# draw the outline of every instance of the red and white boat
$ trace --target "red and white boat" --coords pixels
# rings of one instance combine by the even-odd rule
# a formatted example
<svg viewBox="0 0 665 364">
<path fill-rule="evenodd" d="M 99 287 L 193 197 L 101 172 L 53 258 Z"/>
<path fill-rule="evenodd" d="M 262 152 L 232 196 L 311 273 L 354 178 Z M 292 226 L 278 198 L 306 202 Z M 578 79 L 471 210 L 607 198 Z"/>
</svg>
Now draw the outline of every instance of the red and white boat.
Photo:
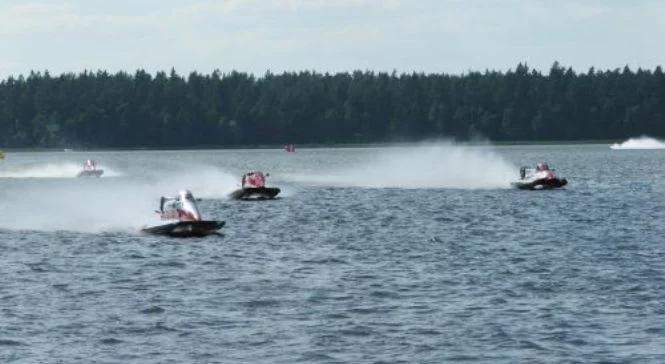
<svg viewBox="0 0 665 364">
<path fill-rule="evenodd" d="M 96 161 L 88 159 L 84 164 L 83 166 L 83 170 L 78 173 L 77 177 L 100 177 L 104 173 L 103 169 L 98 168 L 97 163 Z"/>
<path fill-rule="evenodd" d="M 271 199 L 278 195 L 281 190 L 275 187 L 266 187 L 266 178 L 270 175 L 256 171 L 250 172 L 243 175 L 241 183 L 241 188 L 232 192 L 229 196 L 234 199 L 246 200 L 259 199 Z"/>
<path fill-rule="evenodd" d="M 518 189 L 532 190 L 541 189 L 548 189 L 559 188 L 567 185 L 567 179 L 558 177 L 555 173 L 553 169 L 550 169 L 548 164 L 544 162 L 540 162 L 534 169 L 527 167 L 522 167 L 520 170 L 520 180 L 511 184 Z"/>
<path fill-rule="evenodd" d="M 144 233 L 181 237 L 204 236 L 216 233 L 225 225 L 225 221 L 203 221 L 195 200 L 191 192 L 187 190 L 183 190 L 179 192 L 178 196 L 169 198 L 162 197 L 160 201 L 160 208 L 156 213 L 160 215 L 161 220 L 170 221 L 174 221 L 171 223 L 142 229 Z"/>
</svg>

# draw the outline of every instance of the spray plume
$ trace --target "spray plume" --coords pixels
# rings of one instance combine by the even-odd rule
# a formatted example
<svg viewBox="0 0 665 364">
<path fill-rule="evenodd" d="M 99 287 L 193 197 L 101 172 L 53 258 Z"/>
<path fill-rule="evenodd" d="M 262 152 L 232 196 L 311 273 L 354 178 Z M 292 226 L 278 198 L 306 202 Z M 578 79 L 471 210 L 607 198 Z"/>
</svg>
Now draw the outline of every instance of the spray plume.
<svg viewBox="0 0 665 364">
<path fill-rule="evenodd" d="M 642 149 L 665 149 L 665 142 L 660 141 L 656 139 L 646 136 L 642 136 L 637 138 L 631 138 L 622 143 L 615 143 L 610 146 L 611 149 L 619 150 Z"/>
<path fill-rule="evenodd" d="M 515 168 L 490 148 L 486 146 L 475 147 L 450 143 L 437 143 L 435 144 L 426 144 L 416 147 L 401 147 L 391 148 L 356 165 L 340 169 L 321 175 L 292 175 L 291 179 L 295 182 L 344 187 L 393 188 L 406 188 L 410 189 L 423 188 L 491 189 L 509 187 L 509 183 L 515 176 Z"/>
</svg>

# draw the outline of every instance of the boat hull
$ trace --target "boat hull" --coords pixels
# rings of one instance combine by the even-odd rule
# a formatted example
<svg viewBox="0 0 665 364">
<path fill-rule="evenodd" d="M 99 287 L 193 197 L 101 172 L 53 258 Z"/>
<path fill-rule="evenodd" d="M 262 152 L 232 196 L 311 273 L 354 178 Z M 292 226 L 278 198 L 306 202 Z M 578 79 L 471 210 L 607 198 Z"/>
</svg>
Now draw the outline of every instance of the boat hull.
<svg viewBox="0 0 665 364">
<path fill-rule="evenodd" d="M 269 187 L 263 187 L 259 188 L 245 188 L 239 189 L 231 193 L 230 196 L 231 198 L 241 200 L 262 200 L 275 198 L 281 191 L 279 188 Z"/>
<path fill-rule="evenodd" d="M 201 237 L 217 233 L 226 223 L 223 221 L 181 221 L 174 223 L 151 227 L 142 229 L 142 232 L 154 235 L 162 235 L 176 237 Z"/>
<path fill-rule="evenodd" d="M 521 181 L 510 183 L 514 187 L 523 190 L 532 190 L 549 189 L 560 188 L 568 184 L 565 178 L 561 179 L 555 178 L 557 179 L 549 179 L 545 180 L 543 179 L 532 181 Z"/>
<path fill-rule="evenodd" d="M 104 171 L 102 170 L 91 170 L 89 171 L 82 171 L 78 173 L 77 177 L 95 177 L 100 178 Z"/>
</svg>

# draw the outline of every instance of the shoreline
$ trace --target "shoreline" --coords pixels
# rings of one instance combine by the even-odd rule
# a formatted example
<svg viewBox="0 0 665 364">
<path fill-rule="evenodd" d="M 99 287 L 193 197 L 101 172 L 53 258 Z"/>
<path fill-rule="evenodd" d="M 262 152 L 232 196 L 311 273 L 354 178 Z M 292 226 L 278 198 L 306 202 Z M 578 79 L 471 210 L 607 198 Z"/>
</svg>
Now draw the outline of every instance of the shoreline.
<svg viewBox="0 0 665 364">
<path fill-rule="evenodd" d="M 535 141 L 489 141 L 485 140 L 459 141 L 448 139 L 428 140 L 427 139 L 417 142 L 387 142 L 365 143 L 339 143 L 329 144 L 319 143 L 295 144 L 296 154 L 299 149 L 318 149 L 335 148 L 339 149 L 350 148 L 370 148 L 393 147 L 412 147 L 442 143 L 470 146 L 517 146 L 522 145 L 526 146 L 539 145 L 609 145 L 626 141 L 624 140 L 591 140 L 587 139 L 581 140 Z M 40 152 L 57 152 L 61 153 L 88 152 L 131 151 L 185 151 L 208 150 L 284 150 L 284 145 L 264 144 L 259 144 L 255 145 L 231 146 L 220 146 L 210 145 L 179 147 L 123 147 L 117 148 L 107 147 L 95 148 L 97 147 L 85 148 L 41 148 L 37 147 L 15 148 L 0 148 L 4 154 L 15 152 L 23 153 Z"/>
</svg>

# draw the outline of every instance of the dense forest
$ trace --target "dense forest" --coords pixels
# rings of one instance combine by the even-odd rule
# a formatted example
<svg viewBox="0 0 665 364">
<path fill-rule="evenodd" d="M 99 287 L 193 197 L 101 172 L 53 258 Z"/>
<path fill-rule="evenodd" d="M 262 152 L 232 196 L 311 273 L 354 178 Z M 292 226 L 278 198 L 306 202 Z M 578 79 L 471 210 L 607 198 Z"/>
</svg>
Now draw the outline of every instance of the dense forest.
<svg viewBox="0 0 665 364">
<path fill-rule="evenodd" d="M 203 74 L 191 73 L 185 78 L 174 71 L 151 74 L 140 70 L 132 74 L 122 72 L 113 74 L 103 71 L 53 76 L 48 73 L 34 72 L 27 76 L 11 77 L 0 82 L 0 147 L 159 147 L 224 146 L 296 143 L 356 143 L 417 140 L 441 137 L 462 139 L 481 137 L 496 141 L 511 140 L 534 140 L 619 139 L 646 134 L 658 137 L 665 137 L 665 77 L 660 66 L 653 70 L 632 70 L 628 68 L 604 71 L 591 70 L 579 74 L 554 62 L 547 75 L 522 64 L 506 72 L 471 72 L 461 75 L 413 73 L 409 74 L 362 72 L 327 74 L 308 72 L 273 74 L 269 72 L 261 77 L 239 72 Z"/>
</svg>

